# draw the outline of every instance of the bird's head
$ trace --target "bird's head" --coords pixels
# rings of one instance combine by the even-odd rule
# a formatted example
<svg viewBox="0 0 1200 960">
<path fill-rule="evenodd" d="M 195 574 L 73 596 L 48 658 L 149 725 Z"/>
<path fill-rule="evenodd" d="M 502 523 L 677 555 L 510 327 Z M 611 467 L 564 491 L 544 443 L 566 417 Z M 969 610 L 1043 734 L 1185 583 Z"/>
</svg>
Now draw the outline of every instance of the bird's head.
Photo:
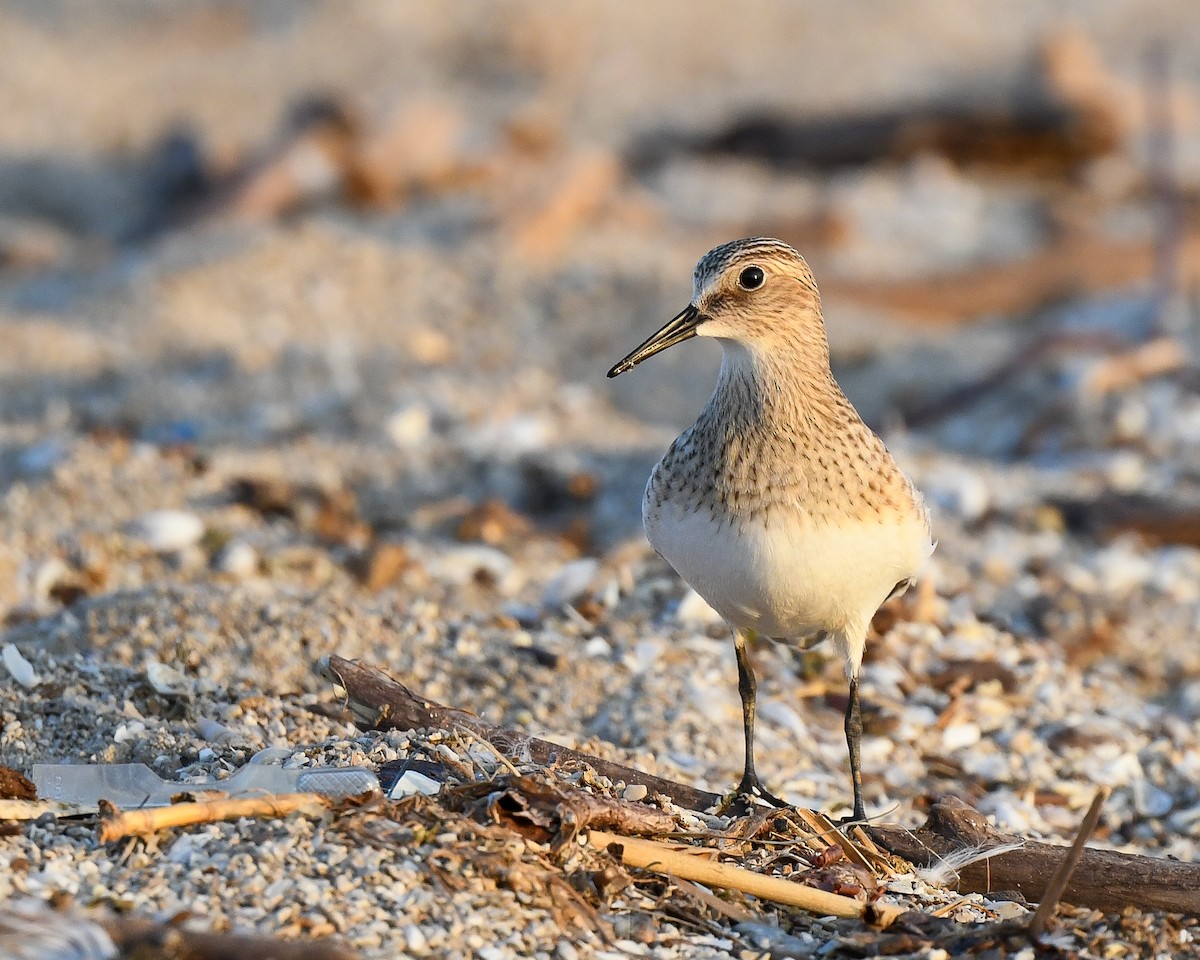
<svg viewBox="0 0 1200 960">
<path fill-rule="evenodd" d="M 768 352 L 791 346 L 822 362 L 827 361 L 828 352 L 817 287 L 806 262 L 792 247 L 776 239 L 758 237 L 734 241 L 716 247 L 699 260 L 693 275 L 693 297 L 688 306 L 608 371 L 608 378 L 620 375 L 660 351 L 696 336 L 708 336 L 741 345 L 753 352 Z"/>
</svg>

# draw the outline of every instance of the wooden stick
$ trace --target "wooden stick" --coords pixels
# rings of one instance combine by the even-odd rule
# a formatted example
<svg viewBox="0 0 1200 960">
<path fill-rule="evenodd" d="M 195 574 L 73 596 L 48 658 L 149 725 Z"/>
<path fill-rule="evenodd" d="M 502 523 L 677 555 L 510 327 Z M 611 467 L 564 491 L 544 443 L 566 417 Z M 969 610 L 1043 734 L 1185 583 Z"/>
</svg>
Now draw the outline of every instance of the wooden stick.
<svg viewBox="0 0 1200 960">
<path fill-rule="evenodd" d="M 334 655 L 320 659 L 316 671 L 344 688 L 352 711 L 362 726 L 371 729 L 391 729 L 404 730 L 430 728 L 451 731 L 460 726 L 483 738 L 511 758 L 526 752 L 534 762 L 541 764 L 572 762 L 590 765 L 597 773 L 614 781 L 645 785 L 651 795 L 663 794 L 687 809 L 706 810 L 721 802 L 720 795 L 655 776 L 621 764 L 581 753 L 559 744 L 515 731 L 496 727 L 470 713 L 441 705 L 419 696 L 381 672 Z"/>
<path fill-rule="evenodd" d="M 1033 941 L 1039 941 L 1063 894 L 1072 875 L 1084 852 L 1084 846 L 1095 830 L 1103 804 L 1111 794 L 1111 788 L 1105 784 L 1098 789 L 1070 848 L 1051 880 L 1041 902 L 1030 923 L 1029 934 Z"/>
<path fill-rule="evenodd" d="M 164 829 L 244 818 L 282 818 L 298 812 L 317 817 L 330 809 L 331 801 L 323 795 L 311 793 L 273 795 L 259 798 L 231 799 L 175 804 L 169 806 L 122 812 L 102 823 L 99 839 L 104 843 L 134 835 L 149 835 Z"/>
<path fill-rule="evenodd" d="M 627 865 L 646 869 L 715 887 L 737 890 L 759 898 L 801 908 L 822 916 L 868 919 L 879 926 L 886 927 L 905 911 L 901 908 L 885 904 L 866 904 L 854 899 L 805 886 L 779 877 L 765 876 L 737 866 L 708 859 L 713 852 L 709 849 L 667 844 L 657 841 L 621 836 L 592 829 L 588 834 L 588 842 L 591 846 L 611 852 Z"/>
</svg>

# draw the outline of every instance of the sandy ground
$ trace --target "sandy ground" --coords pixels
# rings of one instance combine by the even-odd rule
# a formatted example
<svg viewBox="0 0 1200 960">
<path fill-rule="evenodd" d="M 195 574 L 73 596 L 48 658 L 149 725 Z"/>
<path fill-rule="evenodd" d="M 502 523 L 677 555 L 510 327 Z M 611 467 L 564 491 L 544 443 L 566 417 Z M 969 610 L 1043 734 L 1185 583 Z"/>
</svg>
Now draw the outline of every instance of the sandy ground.
<svg viewBox="0 0 1200 960">
<path fill-rule="evenodd" d="M 827 173 L 786 170 L 744 159 L 685 156 L 636 172 L 625 158 L 661 132 L 706 131 L 754 109 L 817 117 L 959 97 L 982 102 L 1018 85 L 1047 35 L 1075 28 L 1127 92 L 1144 83 L 1147 44 L 1168 37 L 1175 82 L 1200 89 L 1200 18 L 1181 0 L 1002 6 L 983 2 L 674 4 L 135 1 L 111 7 L 59 0 L 0 4 L 0 646 L 14 645 L 36 676 L 0 672 L 0 762 L 22 771 L 45 761 L 142 761 L 172 780 L 225 774 L 267 747 L 295 764 L 371 762 L 473 749 L 450 735 L 361 734 L 311 665 L 328 652 L 377 664 L 439 701 L 720 792 L 734 783 L 741 764 L 733 654 L 723 628 L 644 543 L 637 510 L 647 470 L 711 390 L 717 349 L 693 343 L 611 383 L 603 371 L 686 302 L 693 262 L 716 241 L 790 225 L 822 282 L 836 369 L 846 389 L 930 499 L 939 546 L 921 591 L 878 624 L 865 671 L 867 809 L 884 821 L 917 825 L 934 796 L 958 794 L 1011 832 L 1068 840 L 1098 784 L 1113 786 L 1098 843 L 1193 861 L 1200 843 L 1200 551 L 1182 535 L 1146 539 L 1110 526 L 1105 497 L 1136 495 L 1190 506 L 1200 497 L 1200 407 L 1189 313 L 1172 330 L 1184 359 L 1167 374 L 1098 389 L 1114 350 L 1052 351 L 980 397 L 903 425 L 1046 332 L 1100 331 L 1142 342 L 1150 315 L 1145 284 L 1075 296 L 1027 314 L 939 324 L 837 295 L 856 283 L 930 275 L 1027 254 L 1053 235 L 1044 210 L 1063 185 L 957 168 L 934 156 Z M 119 850 L 97 843 L 92 825 L 39 821 L 0 839 L 0 895 L 169 916 L 185 909 L 199 928 L 338 937 L 367 956 L 823 956 L 847 930 L 765 907 L 758 927 L 715 918 L 706 929 L 657 914 L 632 892 L 597 901 L 615 942 L 493 877 L 450 891 L 430 871 L 431 857 L 461 848 L 411 833 L 375 843 L 325 822 L 219 824 Z M 308 188 L 294 208 L 265 214 L 234 187 L 166 223 L 152 183 L 175 159 L 213 172 L 272 165 L 289 109 L 314 95 L 340 103 L 363 130 L 413 129 L 444 146 L 385 203 L 349 202 L 303 150 L 288 175 Z M 761 773 L 792 803 L 840 813 L 848 799 L 839 664 L 767 644 L 759 648 Z M 1116 153 L 1077 172 L 1112 237 L 1147 237 L 1155 222 L 1143 191 L 1146 150 L 1135 125 Z M 1144 914 L 1121 920 L 1070 913 L 1063 945 L 1128 943 L 1172 957 L 1194 948 L 1195 927 Z M 1200 186 L 1200 136 L 1181 127 L 1173 152 L 1182 191 Z M 1024 913 L 978 897 L 959 910 L 965 923 Z M 842 228 L 832 243 L 806 228 L 833 209 Z"/>
</svg>

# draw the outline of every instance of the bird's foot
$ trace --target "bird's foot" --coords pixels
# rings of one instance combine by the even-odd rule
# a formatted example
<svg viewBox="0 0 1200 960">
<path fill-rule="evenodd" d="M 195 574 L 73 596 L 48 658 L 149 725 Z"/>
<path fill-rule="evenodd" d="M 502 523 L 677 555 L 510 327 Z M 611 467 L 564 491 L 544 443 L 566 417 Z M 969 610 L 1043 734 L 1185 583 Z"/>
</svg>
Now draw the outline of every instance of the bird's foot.
<svg viewBox="0 0 1200 960">
<path fill-rule="evenodd" d="M 864 809 L 858 808 L 854 812 L 835 821 L 837 825 L 845 828 L 857 825 L 868 825 L 869 822 Z"/>
<path fill-rule="evenodd" d="M 758 799 L 778 808 L 788 808 L 790 804 L 771 793 L 762 783 L 756 774 L 752 772 L 745 772 L 736 789 L 736 795 L 751 800 Z"/>
</svg>

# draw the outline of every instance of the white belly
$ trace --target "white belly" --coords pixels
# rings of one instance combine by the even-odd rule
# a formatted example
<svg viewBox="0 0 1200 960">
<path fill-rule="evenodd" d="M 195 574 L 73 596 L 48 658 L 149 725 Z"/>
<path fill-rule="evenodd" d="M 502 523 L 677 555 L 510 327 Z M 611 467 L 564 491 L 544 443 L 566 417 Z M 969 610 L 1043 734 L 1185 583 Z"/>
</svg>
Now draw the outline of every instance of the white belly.
<svg viewBox="0 0 1200 960">
<path fill-rule="evenodd" d="M 845 642 L 861 644 L 870 619 L 898 582 L 913 577 L 933 549 L 923 517 L 915 516 L 890 524 L 849 520 L 842 526 L 810 524 L 780 512 L 776 517 L 733 524 L 704 510 L 687 510 L 666 499 L 658 507 L 644 503 L 643 520 L 650 543 L 695 590 L 733 626 L 777 638 L 802 638 L 823 630 L 846 635 Z"/>
</svg>

